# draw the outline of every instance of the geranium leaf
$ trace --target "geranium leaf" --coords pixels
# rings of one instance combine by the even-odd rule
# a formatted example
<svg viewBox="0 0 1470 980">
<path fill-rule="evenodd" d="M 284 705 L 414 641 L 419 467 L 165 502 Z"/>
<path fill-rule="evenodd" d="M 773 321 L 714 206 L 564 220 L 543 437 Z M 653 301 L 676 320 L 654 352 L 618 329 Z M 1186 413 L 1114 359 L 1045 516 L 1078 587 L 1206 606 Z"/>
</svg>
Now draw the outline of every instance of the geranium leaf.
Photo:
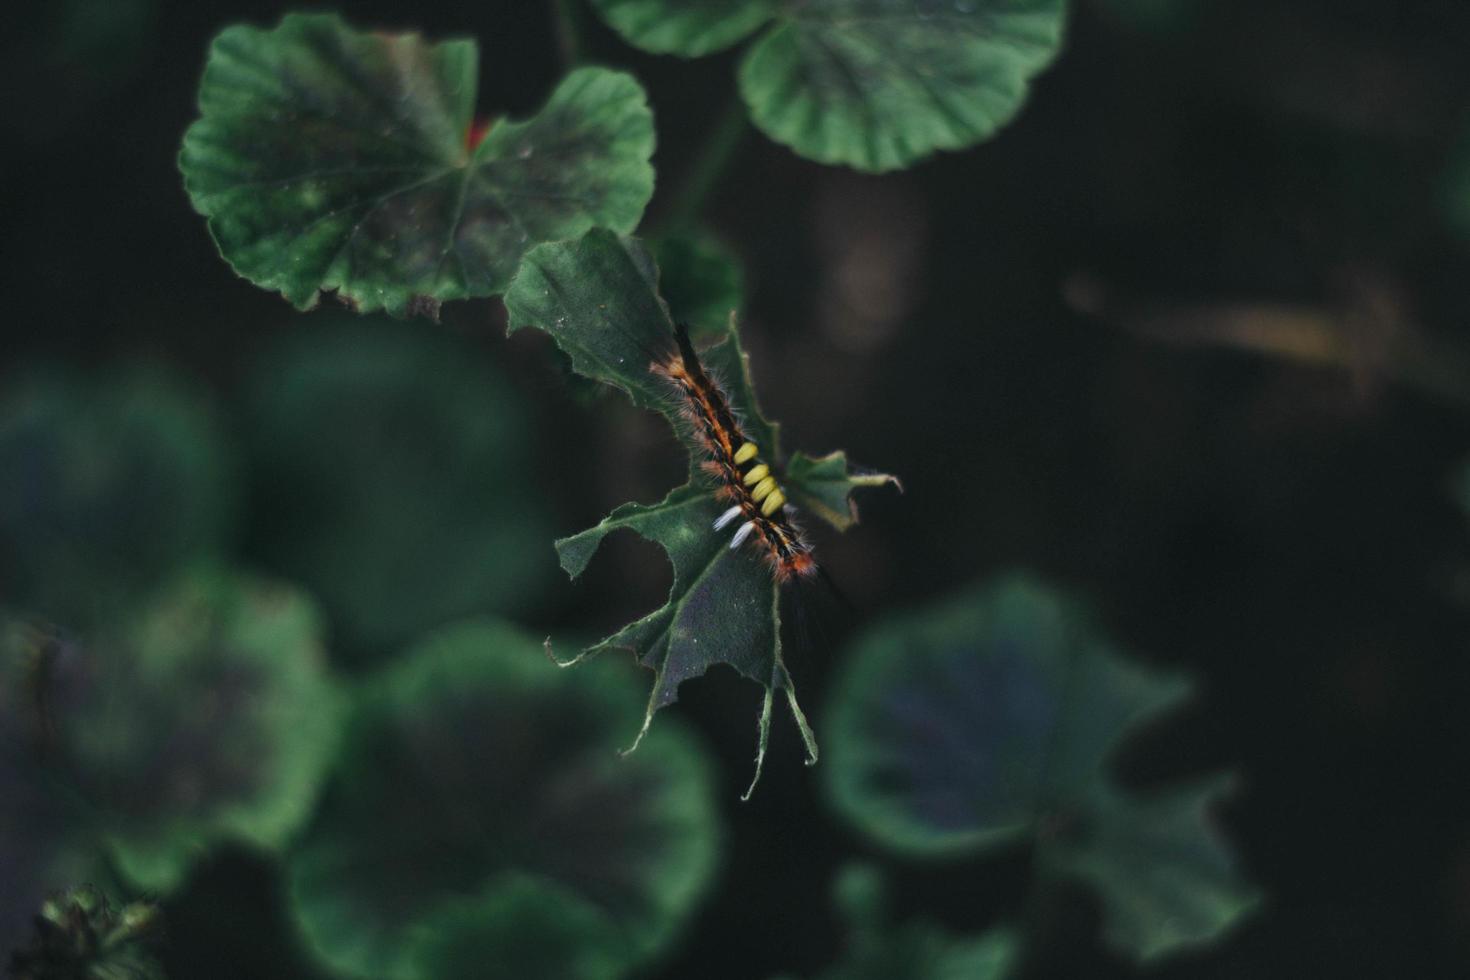
<svg viewBox="0 0 1470 980">
<path fill-rule="evenodd" d="M 122 873 L 138 887 L 160 894 L 178 886 L 197 857 L 214 844 L 231 841 L 270 850 L 280 847 L 310 815 L 324 770 L 334 747 L 339 696 L 326 674 L 319 619 L 309 601 L 289 588 L 235 573 L 200 568 L 186 573 L 132 615 L 85 638 L 72 661 L 50 678 L 59 759 L 75 794 L 85 800 Z"/>
<path fill-rule="evenodd" d="M 493 295 L 504 289 L 525 250 L 540 242 L 573 237 L 596 225 L 627 231 L 636 226 L 652 193 L 653 123 L 643 89 L 630 75 L 598 68 L 577 69 L 564 79 L 538 114 L 523 122 L 496 120 L 485 130 L 474 122 L 478 57 L 472 40 L 427 43 L 420 35 L 356 31 L 335 15 L 290 14 L 274 30 L 232 25 L 212 43 L 199 93 L 201 117 L 186 133 L 179 163 L 195 208 L 206 217 L 220 252 L 238 273 L 305 309 L 330 289 L 355 309 L 435 313 L 441 301 Z"/>
<path fill-rule="evenodd" d="M 607 911 L 574 890 L 542 876 L 511 871 L 500 874 L 481 896 L 453 901 L 429 916 L 409 954 L 410 973 L 434 980 L 519 980 L 536 977 L 554 977 L 566 980 L 603 980 L 623 974 L 628 964 L 618 922 Z"/>
<path fill-rule="evenodd" d="M 713 872 L 718 833 L 706 761 L 689 732 L 654 732 L 636 760 L 619 760 L 615 741 L 638 716 L 638 693 L 611 661 L 586 671 L 556 672 L 545 663 L 539 642 L 492 620 L 453 626 L 424 641 L 362 687 L 346 734 L 346 747 L 317 819 L 290 862 L 288 875 L 295 915 L 314 954 L 340 975 L 406 980 L 462 976 L 611 976 L 659 954 L 690 917 Z M 539 973 L 553 959 L 558 968 Z"/>
<path fill-rule="evenodd" d="M 605 20 L 632 43 L 647 50 L 696 56 L 740 40 L 763 22 L 771 23 L 740 62 L 740 88 L 753 120 L 768 136 L 810 159 L 876 172 L 906 167 L 938 150 L 968 147 L 987 139 L 1023 105 L 1029 79 L 1051 62 L 1060 47 L 1066 0 L 750 0 L 712 4 L 697 0 L 593 0 Z"/>
<path fill-rule="evenodd" d="M 747 36 L 771 18 L 781 8 L 780 0 L 592 0 L 592 4 L 607 23 L 632 43 L 646 51 L 696 57 L 726 48 Z"/>
<path fill-rule="evenodd" d="M 899 850 L 921 854 L 977 853 L 999 844 L 1028 839 L 1034 842 L 1042 882 L 1061 876 L 1080 877 L 1096 887 L 1104 900 L 1104 931 L 1116 945 L 1142 959 L 1213 939 L 1258 903 L 1257 891 L 1240 877 L 1226 847 L 1204 820 L 1204 807 L 1222 794 L 1219 778 L 1150 797 L 1126 793 L 1112 784 L 1105 768 L 1111 752 L 1126 736 L 1181 700 L 1191 688 L 1181 679 L 1160 677 L 1122 659 L 1073 603 L 1030 581 L 1020 578 L 974 591 L 936 609 L 874 628 L 860 640 L 835 688 L 827 719 L 833 759 L 827 775 L 834 800 L 847 817 L 878 841 Z"/>
<path fill-rule="evenodd" d="M 1257 893 L 1243 884 L 1230 853 L 1221 843 L 1208 816 L 1211 804 L 1228 794 L 1235 781 L 1229 774 L 1157 795 L 1140 797 L 1124 794 L 1102 779 L 1095 779 L 1086 795 L 1085 812 L 1088 823 L 1079 835 L 1063 834 L 1044 854 L 1046 873 L 1075 876 L 1096 888 L 1108 910 L 1103 927 L 1110 942 L 1146 960 L 1213 938 L 1257 904 Z"/>
<path fill-rule="evenodd" d="M 769 570 L 748 550 L 730 550 L 726 537 L 711 530 L 723 508 L 698 466 L 702 452 L 692 440 L 666 383 L 648 371 L 649 364 L 672 350 L 672 323 L 657 290 L 657 271 L 639 244 L 596 230 L 574 243 L 543 245 L 530 253 L 506 297 L 512 330 L 531 325 L 547 331 L 570 356 L 577 372 L 625 390 L 637 405 L 663 412 L 690 451 L 690 480 L 655 505 L 625 504 L 594 528 L 556 542 L 563 568 L 574 577 L 583 571 L 605 536 L 626 528 L 664 547 L 675 569 L 669 603 L 581 653 L 583 657 L 611 648 L 628 649 L 656 675 L 640 738 L 657 710 L 676 700 L 679 685 L 721 662 L 766 688 L 759 724 L 756 779 L 765 754 L 774 694 L 782 690 L 805 739 L 809 763 L 816 761 L 817 747 L 799 707 L 782 655 L 778 592 Z M 747 435 L 762 447 L 763 458 L 780 461 L 778 427 L 761 418 L 752 389 L 748 364 L 732 322 L 724 339 L 700 355 L 704 364 L 722 381 Z M 786 476 L 793 498 L 831 496 L 832 473 L 808 487 L 809 468 Z"/>
</svg>

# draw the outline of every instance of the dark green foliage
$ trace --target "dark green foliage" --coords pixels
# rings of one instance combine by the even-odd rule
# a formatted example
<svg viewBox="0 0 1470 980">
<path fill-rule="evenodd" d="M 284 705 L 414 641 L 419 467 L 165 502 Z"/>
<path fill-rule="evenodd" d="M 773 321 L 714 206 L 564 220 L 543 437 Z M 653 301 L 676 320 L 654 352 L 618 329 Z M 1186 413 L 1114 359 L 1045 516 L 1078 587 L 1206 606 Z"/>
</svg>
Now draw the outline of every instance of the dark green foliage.
<svg viewBox="0 0 1470 980">
<path fill-rule="evenodd" d="M 163 980 L 164 973 L 148 949 L 160 933 L 159 911 L 147 903 L 134 903 L 115 910 L 103 893 L 91 886 L 82 886 L 44 901 L 35 919 L 35 935 L 28 947 L 12 954 L 8 976 L 18 980 Z"/>
<path fill-rule="evenodd" d="M 699 57 L 733 45 L 767 22 L 781 7 L 779 0 L 709 0 L 689 2 L 678 0 L 592 0 L 593 5 L 607 22 L 632 43 L 648 51 L 692 57 Z"/>
<path fill-rule="evenodd" d="M 86 381 L 68 374 L 35 370 L 7 377 L 0 401 L 0 594 L 6 602 L 78 628 L 126 610 L 129 603 L 155 587 L 184 562 L 209 555 L 223 545 L 233 525 L 235 461 L 225 447 L 208 401 L 173 377 L 140 369 Z"/>
<path fill-rule="evenodd" d="M 123 618 L 59 648 L 43 672 L 24 662 L 8 667 L 23 694 L 19 710 L 33 716 L 36 735 L 15 745 L 27 768 L 88 818 L 69 843 L 88 848 L 105 841 L 118 867 L 134 884 L 154 892 L 167 892 L 181 883 L 195 858 L 222 840 L 276 848 L 310 815 L 321 774 L 332 751 L 337 724 L 335 692 L 325 675 L 318 618 L 309 602 L 289 588 L 236 573 L 201 569 L 185 574 Z"/>
<path fill-rule="evenodd" d="M 623 504 L 596 527 L 556 542 L 563 568 L 574 578 L 584 570 L 604 538 L 615 530 L 629 529 L 665 548 L 675 570 L 669 603 L 586 650 L 583 657 L 611 648 L 628 650 L 657 675 L 639 736 L 647 732 L 656 711 L 676 700 L 679 685 L 722 662 L 767 689 L 759 724 L 755 779 L 759 778 L 766 748 L 775 691 L 783 691 L 804 738 L 810 764 L 816 762 L 817 746 L 801 711 L 782 656 L 778 591 L 769 569 L 749 549 L 730 550 L 726 536 L 714 533 L 711 526 L 724 508 L 698 467 L 702 452 L 689 434 L 665 382 L 648 371 L 649 363 L 672 349 L 672 326 L 667 308 L 657 291 L 657 272 L 641 245 L 595 230 L 574 244 L 548 244 L 531 251 L 506 297 L 512 330 L 531 325 L 551 333 L 579 373 L 622 389 L 639 405 L 665 414 L 690 451 L 690 479 L 655 505 Z M 724 340 L 700 354 L 704 363 L 723 383 L 747 436 L 761 446 L 766 459 L 781 460 L 777 426 L 763 420 L 755 401 L 747 362 L 731 320 Z M 893 478 L 879 475 L 852 476 L 793 462 L 786 483 L 794 501 L 843 499 L 858 487 L 878 485 Z M 810 491 L 801 479 L 820 469 L 820 483 Z M 848 505 L 840 511 L 839 527 L 848 522 Z M 831 506 L 814 511 L 828 518 Z"/>
<path fill-rule="evenodd" d="M 467 39 L 431 44 L 419 36 L 356 31 L 334 15 L 290 14 L 273 31 L 238 25 L 221 32 L 212 46 L 199 94 L 201 118 L 186 134 L 180 164 L 193 204 L 205 216 L 222 254 L 240 274 L 305 309 L 329 289 L 355 309 L 435 313 L 441 301 L 494 294 L 505 288 L 525 250 L 539 242 L 576 236 L 594 225 L 632 231 L 652 193 L 653 122 L 641 86 L 626 74 L 591 68 L 574 71 L 558 86 L 540 112 L 522 123 L 495 118 L 481 141 L 473 131 L 477 76 L 477 46 Z"/>
<path fill-rule="evenodd" d="M 401 323 L 346 319 L 291 336 L 262 360 L 252 385 L 250 427 L 254 479 L 270 516 L 260 535 L 265 559 L 319 596 L 335 628 L 334 654 L 355 663 L 393 651 L 428 629 L 464 615 L 523 608 L 555 575 L 545 494 L 532 448 L 532 421 L 495 362 L 443 332 L 406 329 Z"/>
<path fill-rule="evenodd" d="M 610 24 L 632 43 L 648 50 L 694 57 L 733 44 L 770 21 L 771 26 L 749 49 L 740 65 L 740 88 L 753 120 L 768 136 L 810 159 L 876 172 L 906 167 L 940 149 L 963 149 L 989 137 L 1020 110 L 1030 78 L 1050 62 L 1060 46 L 1065 0 L 720 0 L 591 0 Z"/>
<path fill-rule="evenodd" d="M 339 975 L 404 980 L 450 977 L 611 976 L 666 949 L 710 882 L 718 833 L 705 760 L 691 734 L 673 725 L 651 734 L 641 753 L 623 760 L 615 748 L 639 715 L 638 695 L 612 661 L 585 671 L 559 672 L 546 662 L 540 643 L 502 624 L 486 621 L 449 628 L 425 641 L 362 688 L 346 737 L 346 749 L 315 824 L 290 862 L 289 881 L 297 919 L 313 951 Z"/>
<path fill-rule="evenodd" d="M 440 980 L 518 980 L 541 977 L 563 980 L 604 980 L 627 971 L 626 944 L 616 921 L 594 902 L 570 888 L 540 875 L 508 872 L 498 876 L 481 899 L 452 903 L 437 915 L 409 954 L 413 975 Z"/>
<path fill-rule="evenodd" d="M 1238 874 L 1225 844 L 1212 832 L 1205 812 L 1229 782 L 1215 777 L 1181 789 L 1143 795 L 1121 791 L 1107 774 L 1106 763 L 1120 740 L 1188 695 L 1189 684 L 1140 669 L 1123 660 L 1071 602 L 1025 578 L 970 592 L 930 611 L 877 626 L 860 639 L 835 689 L 825 723 L 833 761 L 827 776 L 836 806 L 874 840 L 903 852 L 932 855 L 975 853 L 1027 839 L 1034 844 L 1040 885 L 1061 876 L 1082 878 L 1102 893 L 1106 937 L 1143 960 L 1213 938 L 1256 905 L 1257 893 Z"/>
<path fill-rule="evenodd" d="M 201 569 L 186 573 L 125 622 L 99 636 L 65 689 L 58 692 L 58 720 L 69 769 L 98 812 L 117 865 L 136 885 L 157 893 L 177 887 L 198 855 L 217 842 L 230 841 L 272 850 L 281 846 L 311 813 L 324 767 L 332 755 L 338 726 L 336 689 L 326 676 L 321 623 L 313 605 L 294 588 L 235 572 Z"/>
</svg>

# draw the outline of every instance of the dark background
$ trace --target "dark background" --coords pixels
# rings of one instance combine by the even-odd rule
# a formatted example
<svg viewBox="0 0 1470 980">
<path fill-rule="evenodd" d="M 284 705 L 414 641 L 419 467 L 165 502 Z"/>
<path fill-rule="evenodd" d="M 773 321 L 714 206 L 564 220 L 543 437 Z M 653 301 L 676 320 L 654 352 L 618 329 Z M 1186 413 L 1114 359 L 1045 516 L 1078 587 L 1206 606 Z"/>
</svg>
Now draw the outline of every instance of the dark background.
<svg viewBox="0 0 1470 980">
<path fill-rule="evenodd" d="M 871 494 L 859 529 L 817 541 L 858 610 L 838 630 L 935 599 L 1002 568 L 1026 567 L 1089 597 L 1114 634 L 1147 661 L 1190 668 L 1202 681 L 1200 699 L 1119 761 L 1135 784 L 1236 766 L 1243 782 L 1221 819 L 1270 905 L 1213 949 L 1179 958 L 1153 972 L 1165 977 L 1425 977 L 1470 975 L 1470 741 L 1463 706 L 1470 695 L 1470 541 L 1456 486 L 1470 447 L 1470 375 L 1453 371 L 1470 313 L 1470 248 L 1443 214 L 1448 163 L 1470 133 L 1470 5 L 1460 0 L 1178 0 L 1176 25 L 1148 25 L 1122 0 L 1075 3 L 1067 47 L 1016 121 L 990 143 L 880 178 L 814 165 L 750 132 L 709 202 L 707 222 L 745 263 L 746 333 L 766 414 L 783 421 L 788 447 L 834 448 L 904 477 L 906 495 Z M 3 40 L 3 367 L 46 357 L 89 366 L 127 359 L 165 360 L 211 385 L 228 405 L 256 351 L 309 321 L 229 272 L 187 202 L 174 162 L 210 36 L 233 20 L 270 24 L 294 4 L 162 1 L 137 31 L 109 30 L 61 52 L 50 5 L 25 3 Z M 765 782 L 750 804 L 736 802 L 748 773 L 757 691 L 721 672 L 685 689 L 682 707 L 718 754 L 729 835 L 724 875 L 683 943 L 653 977 L 807 975 L 830 961 L 842 941 L 829 890 L 844 861 L 868 854 L 893 874 L 897 911 L 976 931 L 1022 909 L 1029 855 L 937 866 L 892 861 L 853 836 L 820 800 L 789 721 L 778 720 Z M 561 533 L 583 528 L 630 495 L 648 501 L 678 480 L 684 463 L 657 419 L 609 402 L 596 414 L 572 397 L 544 336 L 505 337 L 498 302 L 451 304 L 439 328 L 472 337 L 506 366 L 538 420 L 539 472 Z M 225 853 L 168 905 L 166 964 L 174 977 L 305 977 L 267 863 Z M 480 40 L 482 114 L 533 112 L 563 71 L 553 11 L 539 2 L 380 2 L 343 8 L 355 22 Z M 733 94 L 734 53 L 691 62 L 641 55 L 589 22 L 589 59 L 632 69 L 650 90 L 658 124 L 656 223 Z M 563 585 L 527 625 L 540 632 L 593 634 L 649 609 L 667 590 L 667 568 L 655 547 L 618 539 L 582 582 Z M 1043 910 L 1053 942 L 1038 952 L 1037 976 L 1122 977 L 1135 972 L 1099 946 L 1092 900 L 1079 892 Z M 1347 352 L 1331 365 L 1217 343 L 1223 313 L 1272 344 L 1286 308 L 1312 310 Z M 831 652 L 792 666 L 807 703 L 819 713 Z M 1447 369 L 1428 380 L 1405 349 Z"/>
</svg>

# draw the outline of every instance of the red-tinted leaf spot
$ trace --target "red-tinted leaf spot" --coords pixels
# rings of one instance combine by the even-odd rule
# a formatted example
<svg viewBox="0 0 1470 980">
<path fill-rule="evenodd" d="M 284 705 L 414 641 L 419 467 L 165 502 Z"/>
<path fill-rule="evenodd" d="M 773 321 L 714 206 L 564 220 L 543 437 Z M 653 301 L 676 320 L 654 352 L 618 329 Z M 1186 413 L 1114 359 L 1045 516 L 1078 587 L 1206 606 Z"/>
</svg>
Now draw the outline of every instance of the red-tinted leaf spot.
<svg viewBox="0 0 1470 980">
<path fill-rule="evenodd" d="M 474 152 L 493 126 L 494 120 L 483 118 L 475 118 L 466 131 L 465 142 L 466 149 L 470 152 Z"/>
</svg>

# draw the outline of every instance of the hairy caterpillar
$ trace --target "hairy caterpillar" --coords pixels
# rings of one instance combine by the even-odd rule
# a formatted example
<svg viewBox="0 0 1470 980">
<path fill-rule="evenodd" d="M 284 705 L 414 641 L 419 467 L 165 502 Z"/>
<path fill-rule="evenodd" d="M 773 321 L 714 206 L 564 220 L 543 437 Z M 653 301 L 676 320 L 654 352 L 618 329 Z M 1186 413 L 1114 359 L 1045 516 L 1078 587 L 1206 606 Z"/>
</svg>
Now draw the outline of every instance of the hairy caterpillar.
<svg viewBox="0 0 1470 980">
<path fill-rule="evenodd" d="M 712 525 L 717 531 L 739 521 L 729 546 L 735 550 L 748 540 L 756 542 L 779 583 L 816 574 L 819 570 L 807 541 L 788 513 L 786 496 L 768 465 L 760 459 L 760 447 L 745 436 L 721 386 L 702 366 L 689 338 L 687 327 L 681 323 L 675 328 L 676 351 L 650 365 L 650 372 L 668 381 L 681 396 L 681 410 L 695 438 L 709 457 L 700 465 L 719 485 L 718 494 L 732 504 Z"/>
</svg>

